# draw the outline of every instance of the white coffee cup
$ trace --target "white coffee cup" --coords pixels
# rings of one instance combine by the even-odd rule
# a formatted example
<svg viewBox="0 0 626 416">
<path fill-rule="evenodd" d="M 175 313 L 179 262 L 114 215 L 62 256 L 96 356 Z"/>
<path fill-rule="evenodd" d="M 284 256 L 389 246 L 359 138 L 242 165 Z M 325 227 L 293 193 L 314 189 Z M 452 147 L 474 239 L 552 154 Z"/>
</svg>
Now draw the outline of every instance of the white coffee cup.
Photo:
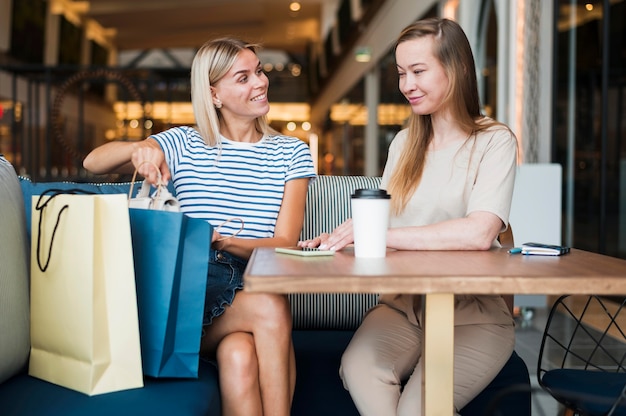
<svg viewBox="0 0 626 416">
<path fill-rule="evenodd" d="M 385 257 L 386 253 L 386 237 L 389 221 L 389 214 L 390 196 L 384 189 L 356 189 L 351 197 L 352 218 L 353 226 L 355 257 L 370 258 L 378 258 Z"/>
</svg>

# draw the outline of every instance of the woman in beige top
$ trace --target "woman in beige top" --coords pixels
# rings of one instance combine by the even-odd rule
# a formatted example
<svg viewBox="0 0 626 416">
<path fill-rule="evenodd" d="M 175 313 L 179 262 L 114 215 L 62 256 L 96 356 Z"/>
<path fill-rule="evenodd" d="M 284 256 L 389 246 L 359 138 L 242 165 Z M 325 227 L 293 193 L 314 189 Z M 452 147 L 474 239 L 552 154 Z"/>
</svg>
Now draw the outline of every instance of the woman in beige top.
<svg viewBox="0 0 626 416">
<path fill-rule="evenodd" d="M 480 114 L 475 65 L 469 43 L 458 23 L 444 19 L 427 19 L 410 25 L 399 36 L 395 50 L 400 89 L 412 108 L 408 128 L 398 133 L 391 145 L 381 184 L 392 196 L 390 226 L 387 235 L 387 247 L 400 250 L 485 250 L 498 245 L 497 235 L 507 227 L 515 175 L 517 152 L 516 138 L 508 127 Z M 343 355 L 340 374 L 361 415 L 419 415 L 421 410 L 421 393 L 422 375 L 419 363 L 423 337 L 420 295 L 382 295 L 378 305 L 369 311 Z M 455 303 L 454 407 L 458 412 L 488 385 L 508 360 L 514 348 L 514 322 L 502 296 L 456 296 Z M 338 250 L 353 242 L 352 221 L 348 220 L 332 232 L 299 244 Z"/>
</svg>

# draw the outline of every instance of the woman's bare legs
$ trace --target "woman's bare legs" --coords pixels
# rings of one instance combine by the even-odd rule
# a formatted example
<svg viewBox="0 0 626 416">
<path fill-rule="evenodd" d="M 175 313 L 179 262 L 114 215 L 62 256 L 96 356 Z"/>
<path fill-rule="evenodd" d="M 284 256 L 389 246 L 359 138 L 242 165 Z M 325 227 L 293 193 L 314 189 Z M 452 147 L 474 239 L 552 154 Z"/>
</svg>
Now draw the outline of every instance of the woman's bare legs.
<svg viewBox="0 0 626 416">
<path fill-rule="evenodd" d="M 228 335 L 219 343 L 216 357 L 219 364 L 219 376 L 222 401 L 222 415 L 244 415 L 263 416 L 259 382 L 259 368 L 255 349 L 254 340 L 251 334 L 243 332 L 237 332 Z"/>
<path fill-rule="evenodd" d="M 295 358 L 291 336 L 292 323 L 289 304 L 286 296 L 267 294 L 254 294 L 238 291 L 232 305 L 208 327 L 202 341 L 202 355 L 216 356 L 219 368 L 223 415 L 239 415 L 289 416 L 295 385 Z"/>
</svg>

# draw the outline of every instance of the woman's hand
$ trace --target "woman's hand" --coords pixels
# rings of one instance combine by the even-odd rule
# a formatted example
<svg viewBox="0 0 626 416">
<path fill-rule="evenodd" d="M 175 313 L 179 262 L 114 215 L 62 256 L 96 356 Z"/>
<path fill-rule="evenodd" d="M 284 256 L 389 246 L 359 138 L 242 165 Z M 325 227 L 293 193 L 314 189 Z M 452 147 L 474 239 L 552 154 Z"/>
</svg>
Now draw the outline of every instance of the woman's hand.
<svg viewBox="0 0 626 416">
<path fill-rule="evenodd" d="M 171 177 L 171 174 L 165 160 L 165 156 L 159 145 L 152 140 L 149 139 L 144 141 L 141 145 L 135 147 L 131 155 L 131 161 L 137 172 L 145 178 L 153 185 L 157 185 L 159 182 L 159 171 L 160 173 L 161 184 L 167 184 Z"/>
<path fill-rule="evenodd" d="M 323 233 L 319 236 L 309 240 L 299 242 L 297 246 L 304 247 L 317 247 L 324 250 L 328 250 L 329 249 L 335 251 L 340 250 L 354 242 L 353 227 L 352 219 L 348 219 L 334 230 L 331 234 Z"/>
<path fill-rule="evenodd" d="M 219 232 L 214 229 L 213 232 L 211 241 L 212 247 L 214 250 L 223 251 L 225 248 L 227 239 L 224 238 Z"/>
<path fill-rule="evenodd" d="M 300 241 L 296 244 L 300 247 L 309 248 L 316 248 L 318 247 L 324 242 L 328 239 L 329 235 L 328 233 L 323 233 L 316 237 L 312 239 L 301 241 Z"/>
</svg>

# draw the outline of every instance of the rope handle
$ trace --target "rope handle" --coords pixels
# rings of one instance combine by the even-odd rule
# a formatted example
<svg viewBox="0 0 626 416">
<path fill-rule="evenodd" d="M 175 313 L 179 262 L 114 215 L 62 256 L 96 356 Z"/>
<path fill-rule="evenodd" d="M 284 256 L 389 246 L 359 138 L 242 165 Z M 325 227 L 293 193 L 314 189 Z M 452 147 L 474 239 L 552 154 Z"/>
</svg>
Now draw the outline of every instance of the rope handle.
<svg viewBox="0 0 626 416">
<path fill-rule="evenodd" d="M 41 249 L 42 243 L 41 239 L 44 210 L 53 199 L 57 196 L 63 194 L 75 195 L 79 194 L 92 195 L 95 193 L 76 188 L 65 191 L 60 189 L 47 189 L 40 195 L 34 209 L 40 212 L 38 222 L 38 228 L 36 252 L 37 262 L 39 268 L 41 272 L 46 272 L 49 266 L 51 259 L 53 245 L 57 230 L 59 226 L 63 212 L 69 208 L 68 204 L 63 205 L 56 218 L 51 237 L 47 255 L 47 259 L 42 266 L 41 253 Z M 52 195 L 42 203 L 43 198 L 49 194 Z"/>
<path fill-rule="evenodd" d="M 155 168 L 157 172 L 158 180 L 156 187 L 156 191 L 155 198 L 159 198 L 161 190 L 164 185 L 162 182 L 162 176 L 157 164 L 151 161 L 145 160 L 138 165 L 135 169 L 132 177 L 130 186 L 128 200 L 132 199 L 132 195 L 135 181 L 138 173 L 138 169 L 145 164 L 151 164 Z M 140 193 L 144 189 L 143 184 Z M 147 195 L 141 195 L 144 196 L 149 196 Z"/>
<path fill-rule="evenodd" d="M 238 217 L 233 217 L 226 220 L 219 225 L 215 230 L 215 232 L 219 233 L 222 227 L 229 223 L 233 221 L 239 221 L 240 223 L 240 228 L 233 234 L 228 236 L 222 237 L 214 241 L 219 242 L 224 241 L 231 238 L 235 237 L 243 231 L 245 223 L 244 223 L 243 219 L 242 219 Z"/>
</svg>

